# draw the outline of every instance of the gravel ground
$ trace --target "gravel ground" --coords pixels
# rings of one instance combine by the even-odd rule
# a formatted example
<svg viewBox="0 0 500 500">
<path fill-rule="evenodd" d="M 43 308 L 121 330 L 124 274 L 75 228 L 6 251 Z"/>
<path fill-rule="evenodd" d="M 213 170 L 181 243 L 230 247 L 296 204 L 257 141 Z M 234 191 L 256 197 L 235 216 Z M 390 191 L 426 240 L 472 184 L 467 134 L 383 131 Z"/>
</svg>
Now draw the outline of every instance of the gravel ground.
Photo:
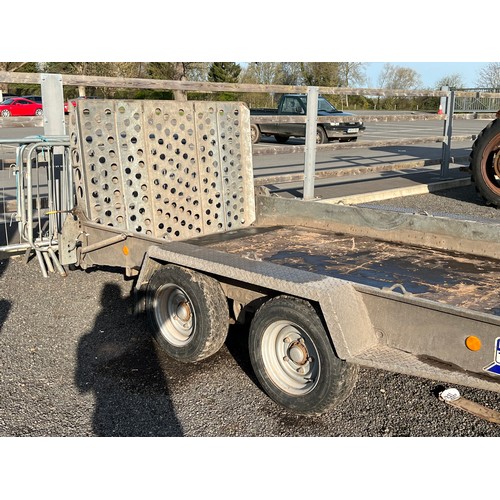
<svg viewBox="0 0 500 500">
<path fill-rule="evenodd" d="M 441 385 L 432 381 L 370 369 L 362 369 L 354 393 L 341 407 L 319 418 L 296 417 L 276 406 L 257 385 L 250 365 L 246 348 L 247 332 L 243 327 L 233 327 L 223 349 L 212 358 L 195 365 L 183 365 L 169 359 L 152 344 L 144 317 L 135 317 L 130 314 L 132 281 L 114 270 L 72 271 L 63 279 L 57 273 L 43 279 L 35 258 L 26 264 L 22 256 L 0 261 L 0 365 L 0 436 L 262 436 L 324 436 L 366 437 L 374 436 L 500 436 L 500 426 L 448 406 L 435 396 Z M 498 219 L 498 212 L 474 200 L 464 201 L 471 194 L 470 187 L 446 192 L 388 201 L 383 204 L 397 207 L 454 212 L 454 207 L 477 217 Z M 500 409 L 500 396 L 494 393 L 458 387 L 463 396 L 494 409 Z"/>
<path fill-rule="evenodd" d="M 248 484 L 240 471 L 254 469 L 252 476 L 268 482 L 267 493 L 281 495 L 282 485 L 275 477 L 278 462 L 287 474 L 291 471 L 282 460 L 316 462 L 315 452 L 329 458 L 313 465 L 317 477 L 308 488 L 308 494 L 323 494 L 331 489 L 330 478 L 332 470 L 355 481 L 362 470 L 364 482 L 359 487 L 368 494 L 380 489 L 386 499 L 400 498 L 399 482 L 387 480 L 388 471 L 401 478 L 421 470 L 422 487 L 447 496 L 453 489 L 477 495 L 483 483 L 442 480 L 454 476 L 463 466 L 465 457 L 488 456 L 492 443 L 488 440 L 410 440 L 304 440 L 199 441 L 169 440 L 167 447 L 161 437 L 320 437 L 327 438 L 412 437 L 500 437 L 500 426 L 444 404 L 436 396 L 444 386 L 432 381 L 371 369 L 362 369 L 354 392 L 340 407 L 318 418 L 295 417 L 274 404 L 260 389 L 253 375 L 246 348 L 248 332 L 242 327 L 232 327 L 225 345 L 215 356 L 196 365 L 184 365 L 167 358 L 151 341 L 145 318 L 131 315 L 133 281 L 112 269 L 70 272 L 65 279 L 55 273 L 44 279 L 34 258 L 26 264 L 21 256 L 0 261 L 0 435 L 4 453 L 0 462 L 4 477 L 2 490 L 18 492 L 28 467 L 32 471 L 30 496 L 44 489 L 54 492 L 52 477 L 55 463 L 59 476 L 73 484 L 81 484 L 81 470 L 92 470 L 93 482 L 75 493 L 92 492 L 98 478 L 108 485 L 110 474 L 131 479 L 108 487 L 115 498 L 135 498 L 163 490 L 166 471 L 176 471 L 171 488 L 184 492 L 194 469 L 198 480 L 189 486 L 191 492 L 205 494 L 205 487 L 224 470 L 225 479 L 218 488 L 219 498 L 233 498 L 234 489 L 242 490 L 238 477 L 247 484 L 238 498 L 255 498 L 260 482 Z M 390 200 L 376 204 L 397 209 L 456 214 L 499 221 L 500 213 L 480 201 L 469 187 L 432 194 Z M 56 450 L 57 459 L 48 457 L 46 441 L 11 441 L 15 437 L 88 437 L 141 436 L 158 438 L 119 446 L 100 441 L 50 441 L 50 449 Z M 463 396 L 489 408 L 500 410 L 500 394 L 457 386 Z M 58 485 L 62 492 L 52 498 L 67 498 L 67 489 Z M 481 464 L 483 478 L 487 464 Z M 492 460 L 491 473 L 496 474 Z"/>
</svg>

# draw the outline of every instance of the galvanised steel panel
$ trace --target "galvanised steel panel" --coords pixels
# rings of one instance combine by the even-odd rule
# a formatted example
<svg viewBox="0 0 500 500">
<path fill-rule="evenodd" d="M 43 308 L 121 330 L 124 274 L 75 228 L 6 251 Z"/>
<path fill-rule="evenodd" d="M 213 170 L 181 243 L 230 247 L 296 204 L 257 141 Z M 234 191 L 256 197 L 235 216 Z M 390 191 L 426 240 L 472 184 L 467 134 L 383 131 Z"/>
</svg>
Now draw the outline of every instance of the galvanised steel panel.
<svg viewBox="0 0 500 500">
<path fill-rule="evenodd" d="M 228 231 L 248 226 L 255 220 L 255 210 L 249 112 L 245 105 L 239 103 L 120 100 L 96 100 L 79 100 L 69 120 L 77 200 L 89 219 L 104 225 L 169 241 Z"/>
</svg>

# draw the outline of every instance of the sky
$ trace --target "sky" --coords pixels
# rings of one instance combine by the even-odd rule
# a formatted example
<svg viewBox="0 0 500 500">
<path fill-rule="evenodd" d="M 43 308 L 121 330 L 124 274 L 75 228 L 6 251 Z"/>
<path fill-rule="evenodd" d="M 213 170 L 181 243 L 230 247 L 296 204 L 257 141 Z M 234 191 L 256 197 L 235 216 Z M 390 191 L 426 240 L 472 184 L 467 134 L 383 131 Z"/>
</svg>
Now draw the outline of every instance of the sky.
<svg viewBox="0 0 500 500">
<path fill-rule="evenodd" d="M 456 74 L 460 75 L 466 89 L 475 87 L 478 79 L 480 70 L 490 62 L 495 61 L 481 62 L 397 62 L 389 60 L 384 62 L 374 62 L 366 63 L 367 87 L 372 88 L 378 87 L 378 77 L 385 63 L 389 62 L 395 66 L 411 68 L 419 74 L 424 88 L 435 88 L 435 84 L 444 77 Z"/>
<path fill-rule="evenodd" d="M 456 73 L 460 74 L 466 87 L 475 87 L 480 69 L 491 62 L 499 62 L 497 30 L 472 26 L 467 33 L 463 32 L 463 12 L 450 0 L 421 0 L 406 13 L 402 11 L 400 0 L 357 0 L 355 12 L 343 9 L 330 0 L 318 0 L 301 8 L 299 17 L 295 8 L 284 9 L 282 3 L 256 0 L 238 10 L 232 1 L 218 0 L 197 4 L 196 9 L 190 10 L 182 2 L 168 5 L 168 18 L 152 19 L 150 9 L 136 9 L 132 17 L 126 8 L 118 12 L 113 4 L 87 0 L 86 5 L 95 9 L 106 22 L 90 29 L 87 18 L 72 19 L 71 39 L 63 40 L 59 29 L 50 29 L 50 21 L 57 27 L 59 21 L 48 15 L 44 22 L 43 42 L 8 44 L 1 52 L 0 59 L 11 61 L 213 61 L 329 62 L 350 61 L 366 63 L 367 87 L 377 88 L 379 73 L 385 63 L 412 68 L 421 76 L 423 88 L 434 88 L 438 80 Z M 5 26 L 3 33 L 4 39 L 18 40 L 17 26 Z M 33 22 L 33 30 L 37 31 L 39 19 L 26 20 L 25 30 L 30 31 L 29 23 Z"/>
</svg>

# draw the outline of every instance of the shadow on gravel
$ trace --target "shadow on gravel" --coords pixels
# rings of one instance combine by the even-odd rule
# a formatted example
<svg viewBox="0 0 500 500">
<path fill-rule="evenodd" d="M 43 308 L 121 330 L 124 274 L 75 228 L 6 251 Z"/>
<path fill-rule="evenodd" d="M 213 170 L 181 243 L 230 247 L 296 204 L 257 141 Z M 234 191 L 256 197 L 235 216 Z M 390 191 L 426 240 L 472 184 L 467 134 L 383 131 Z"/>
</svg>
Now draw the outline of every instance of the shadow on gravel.
<svg viewBox="0 0 500 500">
<path fill-rule="evenodd" d="M 486 203 L 476 191 L 473 185 L 458 187 L 445 190 L 441 190 L 434 193 L 434 195 L 439 197 L 446 198 L 462 202 L 470 203 L 479 207 L 489 207 Z"/>
<path fill-rule="evenodd" d="M 249 325 L 234 324 L 230 327 L 225 344 L 230 354 L 242 370 L 255 385 L 260 388 L 257 378 L 255 376 L 251 363 L 248 349 Z"/>
<path fill-rule="evenodd" d="M 82 393 L 93 392 L 95 399 L 95 410 L 93 424 L 93 430 L 96 436 L 164 436 L 182 436 L 183 432 L 172 405 L 166 380 L 158 360 L 151 336 L 146 334 L 147 326 L 144 317 L 135 317 L 130 314 L 132 297 L 122 298 L 120 289 L 117 285 L 108 283 L 104 286 L 101 296 L 101 313 L 97 316 L 93 329 L 83 336 L 78 347 L 78 360 L 75 377 L 76 385 Z"/>
<path fill-rule="evenodd" d="M 2 327 L 8 316 L 11 306 L 10 301 L 4 299 L 0 299 L 0 331 L 1 333 Z M 4 273 L 8 265 L 9 261 L 7 259 L 3 260 L 0 260 L 0 277 Z"/>
</svg>

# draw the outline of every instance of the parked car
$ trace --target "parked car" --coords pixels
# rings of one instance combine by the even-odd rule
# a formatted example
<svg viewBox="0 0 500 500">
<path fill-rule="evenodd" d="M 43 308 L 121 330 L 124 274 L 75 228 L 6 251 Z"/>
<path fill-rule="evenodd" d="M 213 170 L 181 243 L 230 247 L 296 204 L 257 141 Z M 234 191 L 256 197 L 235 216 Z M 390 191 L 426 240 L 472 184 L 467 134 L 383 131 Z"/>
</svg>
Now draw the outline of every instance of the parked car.
<svg viewBox="0 0 500 500">
<path fill-rule="evenodd" d="M 306 137 L 306 124 L 299 122 L 289 122 L 275 123 L 258 121 L 258 116 L 280 116 L 288 117 L 296 115 L 307 115 L 307 96 L 303 94 L 283 94 L 280 99 L 277 109 L 262 108 L 258 109 L 250 109 L 251 116 L 257 116 L 251 123 L 251 135 L 252 143 L 258 143 L 262 135 L 273 135 L 278 143 L 286 143 L 290 137 Z M 331 122 L 318 122 L 316 141 L 319 145 L 335 139 L 341 142 L 356 141 L 358 137 L 366 128 L 362 122 L 350 113 L 337 110 L 328 100 L 319 95 L 318 102 L 318 117 L 331 116 Z M 352 117 L 351 121 L 336 121 L 336 117 L 348 117 Z"/>
<path fill-rule="evenodd" d="M 69 103 L 71 103 L 75 108 L 78 100 L 93 99 L 98 99 L 101 97 L 95 96 L 83 96 L 73 99 L 69 100 L 64 103 L 64 113 L 67 114 L 69 113 Z"/>
<path fill-rule="evenodd" d="M 42 104 L 33 101 L 22 97 L 15 98 L 9 98 L 0 103 L 0 114 L 2 117 L 15 116 L 39 116 L 43 114 L 43 108 Z"/>
<path fill-rule="evenodd" d="M 0 102 L 2 102 L 7 99 L 12 98 L 18 97 L 17 95 L 8 93 L 2 93 L 1 101 Z"/>
<path fill-rule="evenodd" d="M 37 95 L 27 95 L 21 97 L 32 101 L 33 101 L 37 103 L 42 104 L 42 97 Z"/>
</svg>

